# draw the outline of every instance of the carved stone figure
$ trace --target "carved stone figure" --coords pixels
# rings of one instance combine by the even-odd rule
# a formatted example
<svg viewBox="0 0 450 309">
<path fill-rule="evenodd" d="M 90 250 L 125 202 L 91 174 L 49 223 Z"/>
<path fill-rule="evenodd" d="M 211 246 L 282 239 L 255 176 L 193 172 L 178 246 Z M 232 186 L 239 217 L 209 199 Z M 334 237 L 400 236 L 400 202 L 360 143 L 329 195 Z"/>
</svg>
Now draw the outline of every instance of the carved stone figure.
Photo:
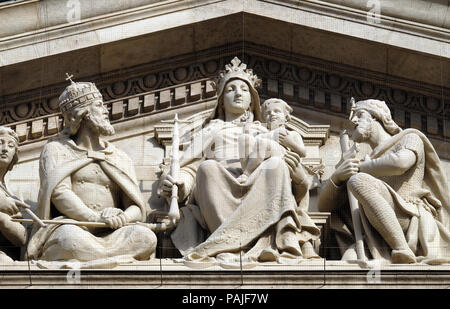
<svg viewBox="0 0 450 309">
<path fill-rule="evenodd" d="M 414 129 L 403 130 L 392 120 L 390 111 L 385 102 L 377 100 L 365 100 L 354 104 L 350 118 L 355 126 L 353 139 L 356 143 L 367 142 L 374 151 L 362 161 L 356 159 L 353 150 L 343 154 L 343 158 L 321 193 L 318 208 L 322 211 L 332 211 L 334 216 L 331 221 L 334 228 L 337 243 L 341 250 L 342 259 L 355 259 L 354 240 L 352 225 L 348 212 L 347 187 L 358 201 L 366 244 L 366 256 L 376 259 L 382 259 L 395 263 L 405 263 L 424 262 L 433 264 L 450 262 L 449 194 L 447 181 L 436 152 L 426 136 Z"/>
<path fill-rule="evenodd" d="M 259 98 L 256 89 L 260 81 L 239 59 L 235 58 L 220 75 L 216 83 L 217 87 L 218 104 L 213 114 L 214 119 L 192 137 L 192 141 L 183 152 L 180 162 L 179 179 L 174 179 L 166 174 L 162 175 L 159 190 L 161 196 L 170 197 L 173 184 L 178 185 L 179 201 L 185 201 L 186 207 L 181 208 L 181 219 L 171 236 L 174 244 L 184 256 L 184 260 L 192 262 L 231 263 L 239 262 L 241 256 L 245 263 L 291 260 L 318 257 L 312 246 L 311 241 L 319 237 L 320 232 L 304 210 L 297 207 L 297 200 L 303 198 L 295 195 L 297 185 L 290 180 L 296 179 L 299 166 L 299 157 L 293 155 L 292 151 L 286 150 L 285 158 L 275 156 L 266 159 L 252 172 L 243 184 L 237 180 L 243 174 L 239 154 L 239 136 L 245 133 L 255 136 L 269 131 L 261 123 Z"/>
<path fill-rule="evenodd" d="M 13 247 L 19 247 L 25 245 L 27 237 L 27 233 L 25 227 L 20 223 L 11 221 L 12 218 L 21 218 L 22 216 L 20 212 L 15 198 L 10 193 L 5 184 L 5 176 L 8 171 L 12 169 L 14 165 L 18 160 L 18 153 L 19 139 L 16 133 L 9 128 L 0 126 L 0 212 L 0 264 L 13 262 L 13 258 L 18 259 L 17 252 L 14 252 Z"/>
<path fill-rule="evenodd" d="M 262 114 L 267 124 L 267 128 L 271 131 L 267 133 L 262 133 L 254 137 L 250 134 L 244 134 L 239 137 L 239 149 L 243 174 L 237 178 L 240 183 L 245 183 L 251 173 L 266 159 L 277 156 L 283 158 L 288 150 L 292 150 L 291 155 L 298 155 L 298 159 L 306 156 L 306 149 L 301 136 L 298 132 L 287 130 L 285 124 L 290 120 L 290 116 L 292 109 L 286 102 L 280 99 L 268 99 L 262 105 Z M 305 172 L 299 164 L 295 173 L 291 166 L 292 164 L 287 164 L 291 175 L 295 177 L 293 181 L 298 189 L 297 196 L 303 197 L 301 207 L 307 210 L 308 204 L 308 193 L 309 183 Z M 291 160 L 288 156 L 285 160 Z"/>
<path fill-rule="evenodd" d="M 106 224 L 106 227 L 96 227 L 71 224 L 50 224 L 35 231 L 28 247 L 28 252 L 31 258 L 49 261 L 79 261 L 83 262 L 104 260 L 111 264 L 111 258 L 126 260 L 145 260 L 151 258 L 156 246 L 156 236 L 150 229 L 142 225 L 130 224 L 136 222 L 145 222 L 150 209 L 142 200 L 132 162 L 126 154 L 100 137 L 114 134 L 114 129 L 109 121 L 107 108 L 103 104 L 102 96 L 93 83 L 72 82 L 60 96 L 60 106 L 65 122 L 65 129 L 56 137 L 48 141 L 41 154 L 40 163 L 40 181 L 39 202 L 36 212 L 40 218 L 57 220 L 66 219 L 85 222 L 97 222 Z"/>
</svg>

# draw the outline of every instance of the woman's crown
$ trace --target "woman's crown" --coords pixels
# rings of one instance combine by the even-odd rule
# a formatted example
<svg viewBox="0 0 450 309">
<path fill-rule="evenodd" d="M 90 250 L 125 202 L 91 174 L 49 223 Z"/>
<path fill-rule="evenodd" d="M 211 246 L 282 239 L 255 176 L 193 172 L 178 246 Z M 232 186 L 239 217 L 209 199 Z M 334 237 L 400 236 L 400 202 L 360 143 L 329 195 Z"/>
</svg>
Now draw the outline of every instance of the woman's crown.
<svg viewBox="0 0 450 309">
<path fill-rule="evenodd" d="M 225 65 L 225 71 L 221 71 L 218 76 L 214 81 L 218 98 L 222 93 L 224 88 L 227 82 L 232 79 L 240 79 L 246 81 L 249 85 L 251 87 L 255 89 L 260 86 L 261 82 L 257 75 L 253 73 L 252 69 L 247 69 L 247 65 L 241 62 L 241 60 L 235 57 L 231 60 L 231 64 Z"/>
</svg>

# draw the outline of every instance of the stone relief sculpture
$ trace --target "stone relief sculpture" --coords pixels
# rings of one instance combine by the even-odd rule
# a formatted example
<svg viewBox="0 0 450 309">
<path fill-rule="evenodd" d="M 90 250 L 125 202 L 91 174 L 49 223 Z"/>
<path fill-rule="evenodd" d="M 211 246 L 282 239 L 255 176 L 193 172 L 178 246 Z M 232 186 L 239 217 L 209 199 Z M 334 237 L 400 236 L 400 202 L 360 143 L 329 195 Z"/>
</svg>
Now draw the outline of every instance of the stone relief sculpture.
<svg viewBox="0 0 450 309">
<path fill-rule="evenodd" d="M 288 151 L 293 151 L 289 154 L 296 157 L 297 160 L 306 156 L 306 149 L 301 136 L 298 132 L 287 130 L 285 124 L 289 120 L 292 109 L 286 102 L 280 99 L 268 99 L 261 105 L 263 118 L 266 121 L 267 127 L 271 132 L 258 134 L 256 138 L 252 135 L 247 133 L 239 137 L 239 152 L 243 173 L 237 180 L 241 183 L 245 183 L 252 172 L 265 160 L 271 157 L 284 157 Z M 300 197 L 302 201 L 298 201 L 302 209 L 308 210 L 308 193 L 309 183 L 305 172 L 299 163 L 295 172 L 292 167 L 298 162 L 286 164 L 290 171 L 291 176 L 296 177 L 293 180 L 296 185 L 297 192 L 296 196 Z M 288 156 L 285 160 L 291 160 Z"/>
<path fill-rule="evenodd" d="M 254 137 L 260 134 L 267 134 L 268 130 L 261 123 L 261 115 L 259 99 L 256 89 L 260 81 L 239 59 L 234 58 L 218 78 L 216 82 L 218 102 L 213 118 L 203 129 L 193 135 L 191 143 L 181 153 L 179 179 L 174 179 L 167 173 L 163 173 L 159 187 L 159 194 L 167 198 L 171 196 L 172 187 L 177 184 L 179 201 L 185 201 L 186 207 L 180 207 L 181 217 L 171 237 L 174 244 L 182 253 L 185 262 L 239 263 L 241 256 L 244 263 L 271 261 L 294 261 L 298 259 L 318 257 L 310 241 L 319 238 L 320 232 L 305 210 L 298 207 L 297 201 L 302 200 L 304 193 L 304 183 L 297 184 L 296 179 L 302 179 L 304 172 L 299 161 L 299 156 L 287 148 L 285 156 L 272 156 L 262 161 L 245 179 L 239 178 L 243 173 L 239 151 L 239 137 L 245 133 Z"/>
<path fill-rule="evenodd" d="M 170 237 L 188 265 L 220 264 L 231 267 L 254 265 L 259 262 L 297 263 L 301 260 L 319 257 L 312 244 L 320 235 L 320 231 L 308 215 L 309 197 L 309 181 L 301 162 L 306 150 L 301 135 L 286 128 L 293 109 L 281 99 L 268 99 L 260 107 L 257 89 L 260 80 L 235 57 L 216 80 L 218 104 L 206 125 L 199 131 L 191 134 L 190 143 L 183 143 L 176 177 L 164 171 L 159 183 L 158 194 L 169 199 L 174 191 L 185 206 L 180 208 L 181 217 Z M 127 155 L 101 137 L 115 134 L 100 93 L 93 83 L 78 83 L 72 82 L 60 96 L 60 108 L 65 120 L 65 128 L 59 135 L 49 140 L 42 151 L 39 170 L 41 183 L 38 204 L 33 220 L 37 221 L 27 248 L 29 258 L 39 260 L 40 265 L 68 267 L 66 262 L 82 262 L 81 267 L 110 268 L 120 263 L 151 259 L 156 247 L 155 224 L 146 223 L 151 208 L 142 199 L 131 160 Z M 364 239 L 363 256 L 392 263 L 416 263 L 441 264 L 450 263 L 450 228 L 448 182 L 436 152 L 426 136 L 414 129 L 402 130 L 392 119 L 390 111 L 385 102 L 372 99 L 353 103 L 350 118 L 355 127 L 352 148 L 345 147 L 341 161 L 321 190 L 318 207 L 320 211 L 332 212 L 331 225 L 342 260 L 356 260 L 362 257 L 358 252 L 358 238 Z M 13 130 L 0 126 L 0 263 L 11 263 L 14 259 L 5 248 L 9 246 L 25 246 L 27 238 L 26 228 L 18 222 L 21 217 L 19 206 L 29 212 L 29 207 L 12 195 L 5 185 L 4 177 L 17 161 L 19 138 Z M 374 151 L 362 160 L 356 159 L 359 143 L 368 143 Z M 356 221 L 349 206 L 353 197 L 359 212 Z M 341 144 L 350 145 L 343 139 Z M 359 221 L 362 228 L 356 228 Z"/>
<path fill-rule="evenodd" d="M 40 187 L 36 214 L 42 219 L 69 220 L 75 224 L 49 224 L 44 228 L 34 229 L 28 248 L 29 258 L 47 261 L 64 261 L 95 262 L 98 267 L 107 267 L 116 261 L 148 260 L 154 253 L 156 245 L 156 237 L 152 230 L 143 225 L 129 224 L 136 222 L 145 222 L 150 209 L 142 200 L 131 159 L 123 152 L 101 138 L 116 133 L 109 122 L 108 111 L 103 104 L 102 96 L 94 84 L 82 82 L 75 83 L 71 79 L 71 83 L 59 97 L 60 108 L 65 120 L 65 129 L 56 137 L 51 139 L 43 148 L 40 159 Z M 96 222 L 101 224 L 87 224 Z M 107 227 L 97 227 L 103 225 Z"/>
<path fill-rule="evenodd" d="M 13 262 L 13 258 L 18 259 L 18 255 L 16 258 L 10 247 L 18 247 L 26 245 L 27 236 L 27 232 L 24 226 L 20 223 L 11 221 L 12 218 L 21 218 L 22 214 L 19 210 L 18 202 L 16 198 L 11 195 L 5 184 L 5 176 L 8 171 L 12 169 L 14 165 L 18 160 L 18 153 L 19 139 L 16 133 L 9 128 L 0 126 L 0 196 L 0 264 Z"/>
<path fill-rule="evenodd" d="M 350 119 L 356 127 L 352 136 L 355 143 L 367 142 L 374 151 L 362 161 L 355 158 L 355 147 L 343 154 L 343 158 L 321 192 L 318 207 L 320 211 L 332 211 L 333 215 L 331 220 L 338 246 L 343 260 L 356 259 L 355 244 L 355 232 L 352 228 L 347 199 L 347 188 L 358 202 L 366 249 L 365 256 L 394 263 L 409 263 L 422 262 L 431 264 L 450 263 L 450 247 L 449 194 L 447 181 L 439 159 L 433 147 L 425 135 L 414 129 L 403 130 L 392 120 L 390 111 L 385 102 L 377 100 L 365 100 L 353 104 Z"/>
</svg>

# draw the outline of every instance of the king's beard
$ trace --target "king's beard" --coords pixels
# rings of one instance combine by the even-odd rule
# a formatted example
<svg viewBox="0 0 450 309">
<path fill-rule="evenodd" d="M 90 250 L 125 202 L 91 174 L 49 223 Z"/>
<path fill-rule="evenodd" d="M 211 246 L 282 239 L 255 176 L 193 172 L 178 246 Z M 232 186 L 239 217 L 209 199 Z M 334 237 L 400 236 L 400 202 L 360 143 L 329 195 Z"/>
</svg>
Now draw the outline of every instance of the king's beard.
<svg viewBox="0 0 450 309">
<path fill-rule="evenodd" d="M 267 128 L 270 130 L 274 130 L 285 125 L 285 121 L 283 119 L 279 118 L 275 118 L 273 119 L 267 123 Z"/>
<path fill-rule="evenodd" d="M 366 141 L 371 137 L 373 130 L 373 121 L 375 120 L 363 120 L 359 122 L 352 135 L 352 138 L 355 142 L 360 143 Z"/>
<path fill-rule="evenodd" d="M 110 136 L 116 133 L 113 127 L 110 123 L 109 120 L 102 117 L 93 117 L 89 115 L 88 114 L 85 118 L 85 122 L 88 127 L 93 131 L 97 133 L 102 136 Z"/>
</svg>

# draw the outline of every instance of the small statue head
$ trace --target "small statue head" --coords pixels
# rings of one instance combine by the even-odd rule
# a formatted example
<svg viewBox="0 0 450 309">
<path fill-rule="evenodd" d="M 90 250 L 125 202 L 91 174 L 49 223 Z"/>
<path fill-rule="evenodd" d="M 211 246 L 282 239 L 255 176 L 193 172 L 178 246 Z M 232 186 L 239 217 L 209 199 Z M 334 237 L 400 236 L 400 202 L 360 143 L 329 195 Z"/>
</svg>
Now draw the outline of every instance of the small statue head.
<svg viewBox="0 0 450 309">
<path fill-rule="evenodd" d="M 379 122 L 387 133 L 394 135 L 400 132 L 401 128 L 393 121 L 390 110 L 384 101 L 372 99 L 365 100 L 359 101 L 355 103 L 352 97 L 352 104 L 350 116 L 350 120 L 354 123 L 356 127 L 356 131 L 362 131 L 364 126 L 369 126 L 371 119 Z M 368 117 L 372 118 L 367 120 Z M 366 129 L 368 130 L 363 130 L 367 131 L 371 128 Z"/>
<path fill-rule="evenodd" d="M 272 130 L 285 125 L 291 118 L 291 114 L 293 110 L 285 101 L 277 98 L 272 98 L 265 101 L 264 102 L 261 107 L 262 111 L 263 118 L 266 122 L 269 130 Z"/>
<path fill-rule="evenodd" d="M 8 127 L 0 126 L 0 166 L 7 167 L 7 171 L 11 170 L 18 161 L 18 156 L 19 138 L 15 131 Z"/>
<path fill-rule="evenodd" d="M 101 135 L 110 135 L 114 134 L 114 130 L 109 121 L 108 112 L 107 108 L 104 106 L 102 96 L 94 83 L 86 82 L 73 82 L 70 75 L 69 78 L 71 82 L 59 97 L 59 105 L 65 122 L 65 126 L 70 135 L 76 135 L 82 122 L 84 121 L 95 130 L 99 130 Z"/>
<path fill-rule="evenodd" d="M 224 109 L 224 93 L 227 89 L 230 83 L 240 83 L 236 81 L 244 81 L 250 93 L 251 101 L 248 108 L 242 116 L 244 119 L 240 119 L 243 121 L 251 121 L 256 120 L 261 121 L 261 116 L 259 96 L 256 88 L 260 87 L 261 80 L 255 75 L 251 69 L 247 69 L 247 65 L 243 63 L 236 57 L 231 60 L 231 64 L 227 64 L 225 67 L 225 71 L 220 72 L 218 77 L 215 79 L 214 84 L 216 88 L 218 103 L 214 113 L 214 118 L 218 118 L 224 120 L 225 116 Z M 233 85 L 234 87 L 238 85 Z"/>
</svg>

